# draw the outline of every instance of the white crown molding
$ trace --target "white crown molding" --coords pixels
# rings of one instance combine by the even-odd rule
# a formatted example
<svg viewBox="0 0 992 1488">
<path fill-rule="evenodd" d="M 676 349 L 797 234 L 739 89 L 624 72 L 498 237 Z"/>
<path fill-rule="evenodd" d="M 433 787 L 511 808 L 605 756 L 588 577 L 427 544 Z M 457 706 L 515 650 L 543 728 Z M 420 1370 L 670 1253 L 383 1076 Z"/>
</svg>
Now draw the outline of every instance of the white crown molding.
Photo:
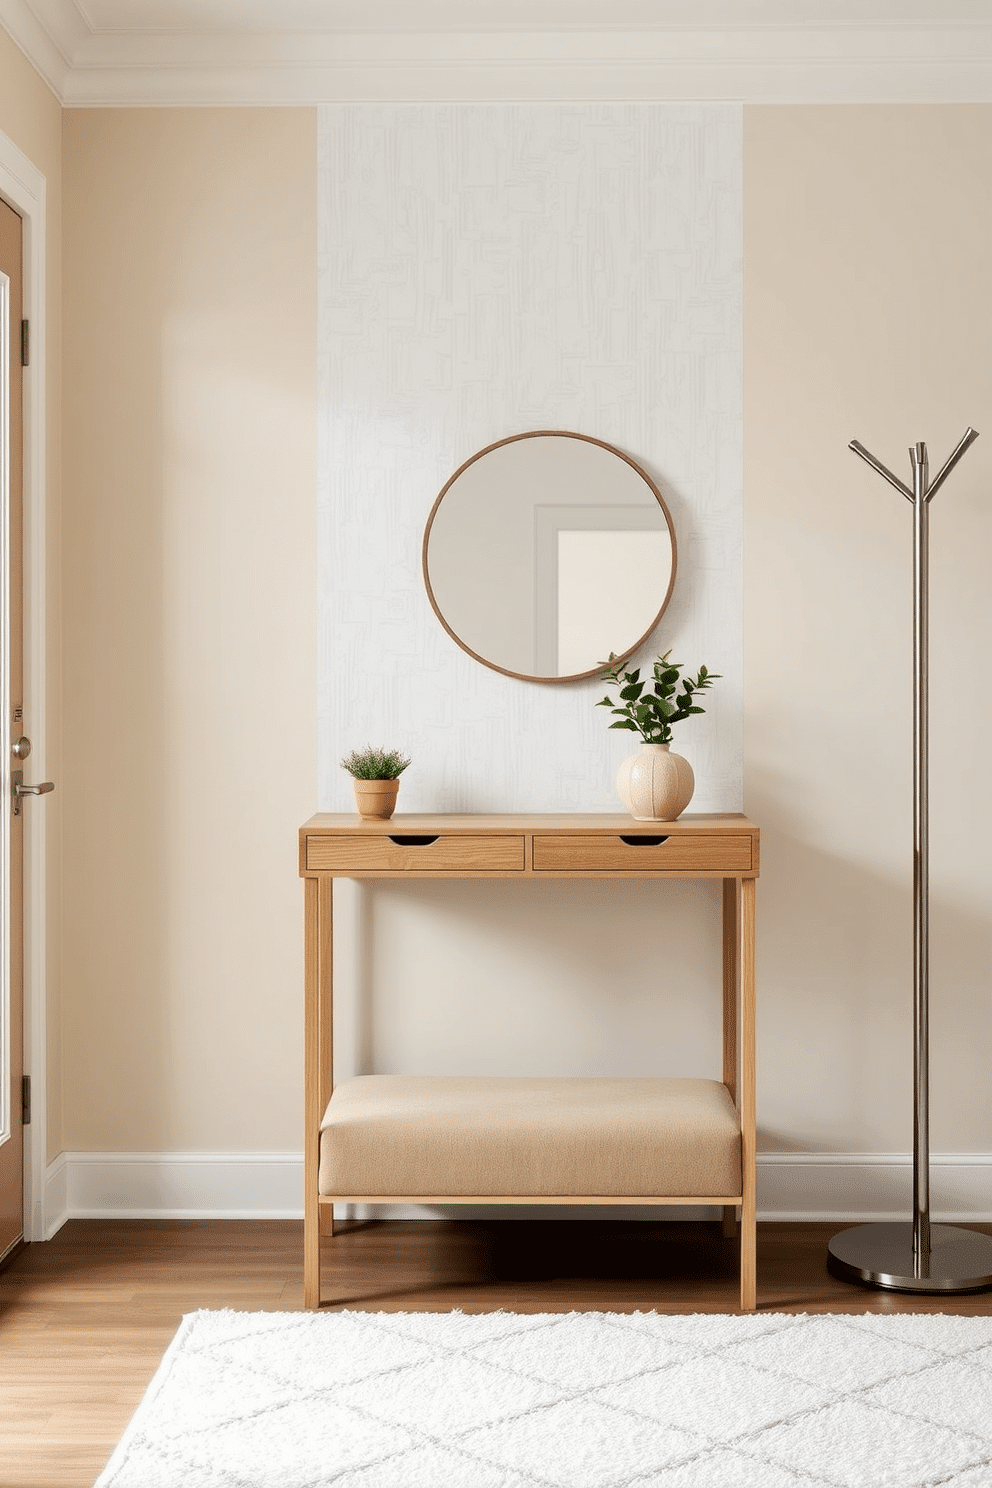
<svg viewBox="0 0 992 1488">
<path fill-rule="evenodd" d="M 0 0 L 0 21 L 66 106 L 271 105 L 378 102 L 568 102 L 701 100 L 814 103 L 992 101 L 992 6 L 988 0 L 693 0 L 529 0 L 365 0 L 200 0 L 194 9 L 178 0 L 84 0 Z"/>
<path fill-rule="evenodd" d="M 493 31 L 623 29 L 731 29 L 737 27 L 908 25 L 923 23 L 951 23 L 988 20 L 989 0 L 196 0 L 195 6 L 185 0 L 116 0 L 30 0 L 35 9 L 60 6 L 83 16 L 90 31 L 307 32 Z"/>
<path fill-rule="evenodd" d="M 64 103 L 70 66 L 67 54 L 62 51 L 49 29 L 42 24 L 24 0 L 0 0 L 0 24 L 25 55 L 57 98 Z"/>
</svg>

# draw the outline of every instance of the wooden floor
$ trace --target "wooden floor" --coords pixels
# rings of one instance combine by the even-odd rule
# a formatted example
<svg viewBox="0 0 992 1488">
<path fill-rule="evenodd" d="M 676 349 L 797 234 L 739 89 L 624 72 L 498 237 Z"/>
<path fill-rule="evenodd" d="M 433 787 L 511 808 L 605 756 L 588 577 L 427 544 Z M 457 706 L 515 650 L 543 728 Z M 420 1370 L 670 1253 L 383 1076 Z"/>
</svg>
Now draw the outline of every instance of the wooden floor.
<svg viewBox="0 0 992 1488">
<path fill-rule="evenodd" d="M 76 1221 L 69 1222 L 51 1242 L 28 1247 L 0 1276 L 0 1488 L 90 1488 L 137 1405 L 183 1315 L 199 1308 L 298 1310 L 302 1307 L 302 1226 L 294 1222 Z M 558 1222 L 441 1223 L 401 1222 L 346 1227 L 324 1247 L 324 1305 L 369 1310 L 561 1311 L 578 1310 L 737 1311 L 737 1246 L 721 1238 L 718 1225 Z M 890 1312 L 918 1311 L 992 1315 L 992 1293 L 935 1300 L 850 1286 L 832 1279 L 825 1270 L 826 1241 L 841 1225 L 758 1225 L 758 1298 L 760 1311 Z"/>
</svg>

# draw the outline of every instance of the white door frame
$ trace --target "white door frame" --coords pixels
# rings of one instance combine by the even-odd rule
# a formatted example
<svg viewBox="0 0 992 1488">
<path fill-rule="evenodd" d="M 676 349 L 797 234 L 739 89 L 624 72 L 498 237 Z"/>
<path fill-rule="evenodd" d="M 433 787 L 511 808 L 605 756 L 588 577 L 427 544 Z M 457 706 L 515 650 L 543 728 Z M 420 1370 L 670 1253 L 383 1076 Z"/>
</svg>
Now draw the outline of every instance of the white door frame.
<svg viewBox="0 0 992 1488">
<path fill-rule="evenodd" d="M 32 777 L 46 779 L 46 455 L 45 422 L 46 353 L 46 178 L 11 140 L 0 131 L 0 195 L 23 218 L 23 279 L 24 313 L 30 324 L 30 356 L 24 388 L 23 572 L 24 710 L 32 741 Z M 24 1239 L 34 1241 L 47 1239 L 63 1216 L 46 1214 L 47 1133 L 46 858 L 45 812 L 28 810 L 24 814 L 24 1071 L 32 1081 L 32 1120 L 24 1130 Z"/>
</svg>

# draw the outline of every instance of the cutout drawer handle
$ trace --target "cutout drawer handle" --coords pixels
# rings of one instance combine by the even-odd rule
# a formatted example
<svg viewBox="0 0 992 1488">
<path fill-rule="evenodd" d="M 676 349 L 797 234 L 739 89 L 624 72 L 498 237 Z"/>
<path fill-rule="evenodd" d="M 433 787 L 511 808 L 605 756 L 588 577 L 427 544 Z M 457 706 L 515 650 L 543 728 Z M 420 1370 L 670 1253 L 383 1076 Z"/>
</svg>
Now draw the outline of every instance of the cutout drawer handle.
<svg viewBox="0 0 992 1488">
<path fill-rule="evenodd" d="M 649 836 L 647 835 L 621 835 L 620 840 L 626 844 L 632 846 L 646 846 L 651 847 L 660 845 L 668 840 L 668 835 Z"/>
<path fill-rule="evenodd" d="M 398 846 L 429 846 L 438 840 L 439 834 L 418 834 L 416 835 L 390 835 L 389 840 Z"/>
</svg>

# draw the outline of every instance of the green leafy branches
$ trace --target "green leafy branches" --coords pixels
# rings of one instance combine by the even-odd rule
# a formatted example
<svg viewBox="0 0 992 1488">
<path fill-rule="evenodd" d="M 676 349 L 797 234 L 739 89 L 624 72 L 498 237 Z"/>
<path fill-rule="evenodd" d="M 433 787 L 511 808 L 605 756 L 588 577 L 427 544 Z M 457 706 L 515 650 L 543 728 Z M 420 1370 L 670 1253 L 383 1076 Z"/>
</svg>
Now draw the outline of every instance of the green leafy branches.
<svg viewBox="0 0 992 1488">
<path fill-rule="evenodd" d="M 357 779 L 368 780 L 395 780 L 411 763 L 410 759 L 404 757 L 400 751 L 365 746 L 364 748 L 353 750 L 340 761 L 342 767 Z"/>
<path fill-rule="evenodd" d="M 693 702 L 694 696 L 708 688 L 720 675 L 709 672 L 705 666 L 701 666 L 697 676 L 681 678 L 682 663 L 671 663 L 669 651 L 657 659 L 653 666 L 653 689 L 648 681 L 641 681 L 640 670 L 624 671 L 622 662 L 604 673 L 605 680 L 619 689 L 619 699 L 606 696 L 595 705 L 609 707 L 618 718 L 610 727 L 638 732 L 646 743 L 671 743 L 673 725 L 694 714 L 702 714 L 705 710 Z M 615 655 L 611 653 L 608 661 L 615 662 Z"/>
</svg>

